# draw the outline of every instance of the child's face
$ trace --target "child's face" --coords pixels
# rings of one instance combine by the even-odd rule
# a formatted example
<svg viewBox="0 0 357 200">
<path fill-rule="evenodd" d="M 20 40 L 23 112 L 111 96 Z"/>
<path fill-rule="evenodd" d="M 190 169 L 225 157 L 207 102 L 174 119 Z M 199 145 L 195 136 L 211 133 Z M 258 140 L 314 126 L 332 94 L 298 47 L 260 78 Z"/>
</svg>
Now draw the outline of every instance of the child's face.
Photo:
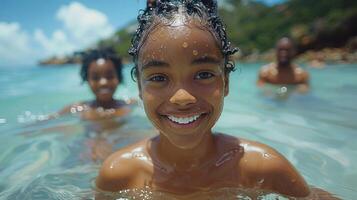
<svg viewBox="0 0 357 200">
<path fill-rule="evenodd" d="M 147 116 L 161 133 L 173 144 L 181 148 L 191 148 L 199 144 L 206 134 L 210 134 L 212 128 L 219 117 L 222 110 L 224 97 L 228 94 L 228 77 L 225 76 L 223 65 L 223 59 L 222 54 L 214 38 L 210 32 L 193 21 L 183 25 L 175 26 L 170 26 L 160 25 L 150 32 L 148 36 L 140 50 L 138 61 L 140 98 L 142 98 Z"/>
<path fill-rule="evenodd" d="M 88 74 L 88 82 L 92 91 L 95 95 L 98 101 L 107 101 L 112 100 L 112 98 L 119 83 L 119 81 L 117 77 L 115 68 L 113 62 L 109 60 L 105 60 L 101 58 L 96 61 L 94 61 L 89 65 Z"/>
</svg>

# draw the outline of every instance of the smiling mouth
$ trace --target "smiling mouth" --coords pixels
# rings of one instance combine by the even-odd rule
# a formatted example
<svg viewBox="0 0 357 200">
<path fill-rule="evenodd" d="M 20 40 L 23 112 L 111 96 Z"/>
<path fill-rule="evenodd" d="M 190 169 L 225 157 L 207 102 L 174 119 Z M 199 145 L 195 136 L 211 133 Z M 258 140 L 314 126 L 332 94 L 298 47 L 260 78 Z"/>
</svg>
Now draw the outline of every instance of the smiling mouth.
<svg viewBox="0 0 357 200">
<path fill-rule="evenodd" d="M 179 117 L 171 115 L 166 116 L 170 121 L 176 123 L 176 124 L 185 125 L 190 124 L 194 122 L 202 115 L 204 114 L 198 114 L 196 115 L 195 115 L 187 117 Z"/>
</svg>

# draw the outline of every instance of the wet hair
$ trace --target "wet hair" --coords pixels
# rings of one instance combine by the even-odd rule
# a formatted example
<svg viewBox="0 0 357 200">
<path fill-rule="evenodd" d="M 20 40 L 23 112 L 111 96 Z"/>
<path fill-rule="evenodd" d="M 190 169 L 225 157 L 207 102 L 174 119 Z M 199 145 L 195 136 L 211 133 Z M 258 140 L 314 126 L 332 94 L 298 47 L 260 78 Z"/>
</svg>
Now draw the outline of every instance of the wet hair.
<svg viewBox="0 0 357 200">
<path fill-rule="evenodd" d="M 88 75 L 89 67 L 92 62 L 96 62 L 99 59 L 110 60 L 114 65 L 114 66 L 119 83 L 123 83 L 122 67 L 122 63 L 120 58 L 119 57 L 112 48 L 108 48 L 106 49 L 101 49 L 91 50 L 87 52 L 85 52 L 83 56 L 81 69 L 80 71 L 80 75 L 82 79 L 82 82 L 88 81 Z"/>
<path fill-rule="evenodd" d="M 137 18 L 139 25 L 132 39 L 132 44 L 129 53 L 133 58 L 134 66 L 131 71 L 131 76 L 134 81 L 138 76 L 138 70 L 137 61 L 140 49 L 145 40 L 148 35 L 157 24 L 171 22 L 175 19 L 174 16 L 178 14 L 183 14 L 192 18 L 198 18 L 201 23 L 204 22 L 204 26 L 209 28 L 209 30 L 216 38 L 220 46 L 222 54 L 224 58 L 225 72 L 228 74 L 235 70 L 235 64 L 230 58 L 230 56 L 237 52 L 239 48 L 234 48 L 228 40 L 225 27 L 218 15 L 217 3 L 216 0 L 148 0 L 146 9 L 140 11 Z"/>
</svg>

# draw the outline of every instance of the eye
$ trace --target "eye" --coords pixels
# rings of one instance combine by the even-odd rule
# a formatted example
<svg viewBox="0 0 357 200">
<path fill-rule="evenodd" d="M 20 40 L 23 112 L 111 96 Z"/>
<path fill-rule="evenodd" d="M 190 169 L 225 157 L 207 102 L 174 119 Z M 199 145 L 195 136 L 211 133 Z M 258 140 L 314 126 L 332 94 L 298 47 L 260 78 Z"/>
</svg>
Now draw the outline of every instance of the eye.
<svg viewBox="0 0 357 200">
<path fill-rule="evenodd" d="M 167 80 L 167 78 L 163 75 L 155 75 L 151 76 L 148 80 L 148 81 L 157 82 L 163 82 Z"/>
<path fill-rule="evenodd" d="M 195 75 L 195 79 L 208 79 L 213 77 L 215 75 L 213 73 L 204 71 L 202 72 L 200 72 Z"/>
<path fill-rule="evenodd" d="M 98 75 L 94 75 L 89 78 L 94 81 L 98 81 L 100 79 Z"/>
<path fill-rule="evenodd" d="M 106 77 L 108 80 L 114 79 L 115 77 L 112 73 L 111 74 L 107 74 Z"/>
</svg>

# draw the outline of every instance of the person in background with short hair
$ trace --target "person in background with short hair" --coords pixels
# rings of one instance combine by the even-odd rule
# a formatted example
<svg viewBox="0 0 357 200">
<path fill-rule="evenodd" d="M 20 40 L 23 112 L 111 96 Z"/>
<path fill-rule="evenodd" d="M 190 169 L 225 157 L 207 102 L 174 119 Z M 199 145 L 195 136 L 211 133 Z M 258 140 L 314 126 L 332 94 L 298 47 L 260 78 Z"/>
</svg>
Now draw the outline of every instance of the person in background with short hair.
<svg viewBox="0 0 357 200">
<path fill-rule="evenodd" d="M 297 91 L 301 92 L 305 92 L 309 90 L 309 74 L 304 70 L 300 67 L 292 62 L 294 54 L 294 49 L 293 42 L 289 38 L 285 37 L 279 40 L 276 45 L 276 62 L 271 63 L 264 66 L 260 70 L 257 82 L 257 86 L 263 86 L 266 84 L 278 85 L 282 85 L 297 86 Z"/>
</svg>

